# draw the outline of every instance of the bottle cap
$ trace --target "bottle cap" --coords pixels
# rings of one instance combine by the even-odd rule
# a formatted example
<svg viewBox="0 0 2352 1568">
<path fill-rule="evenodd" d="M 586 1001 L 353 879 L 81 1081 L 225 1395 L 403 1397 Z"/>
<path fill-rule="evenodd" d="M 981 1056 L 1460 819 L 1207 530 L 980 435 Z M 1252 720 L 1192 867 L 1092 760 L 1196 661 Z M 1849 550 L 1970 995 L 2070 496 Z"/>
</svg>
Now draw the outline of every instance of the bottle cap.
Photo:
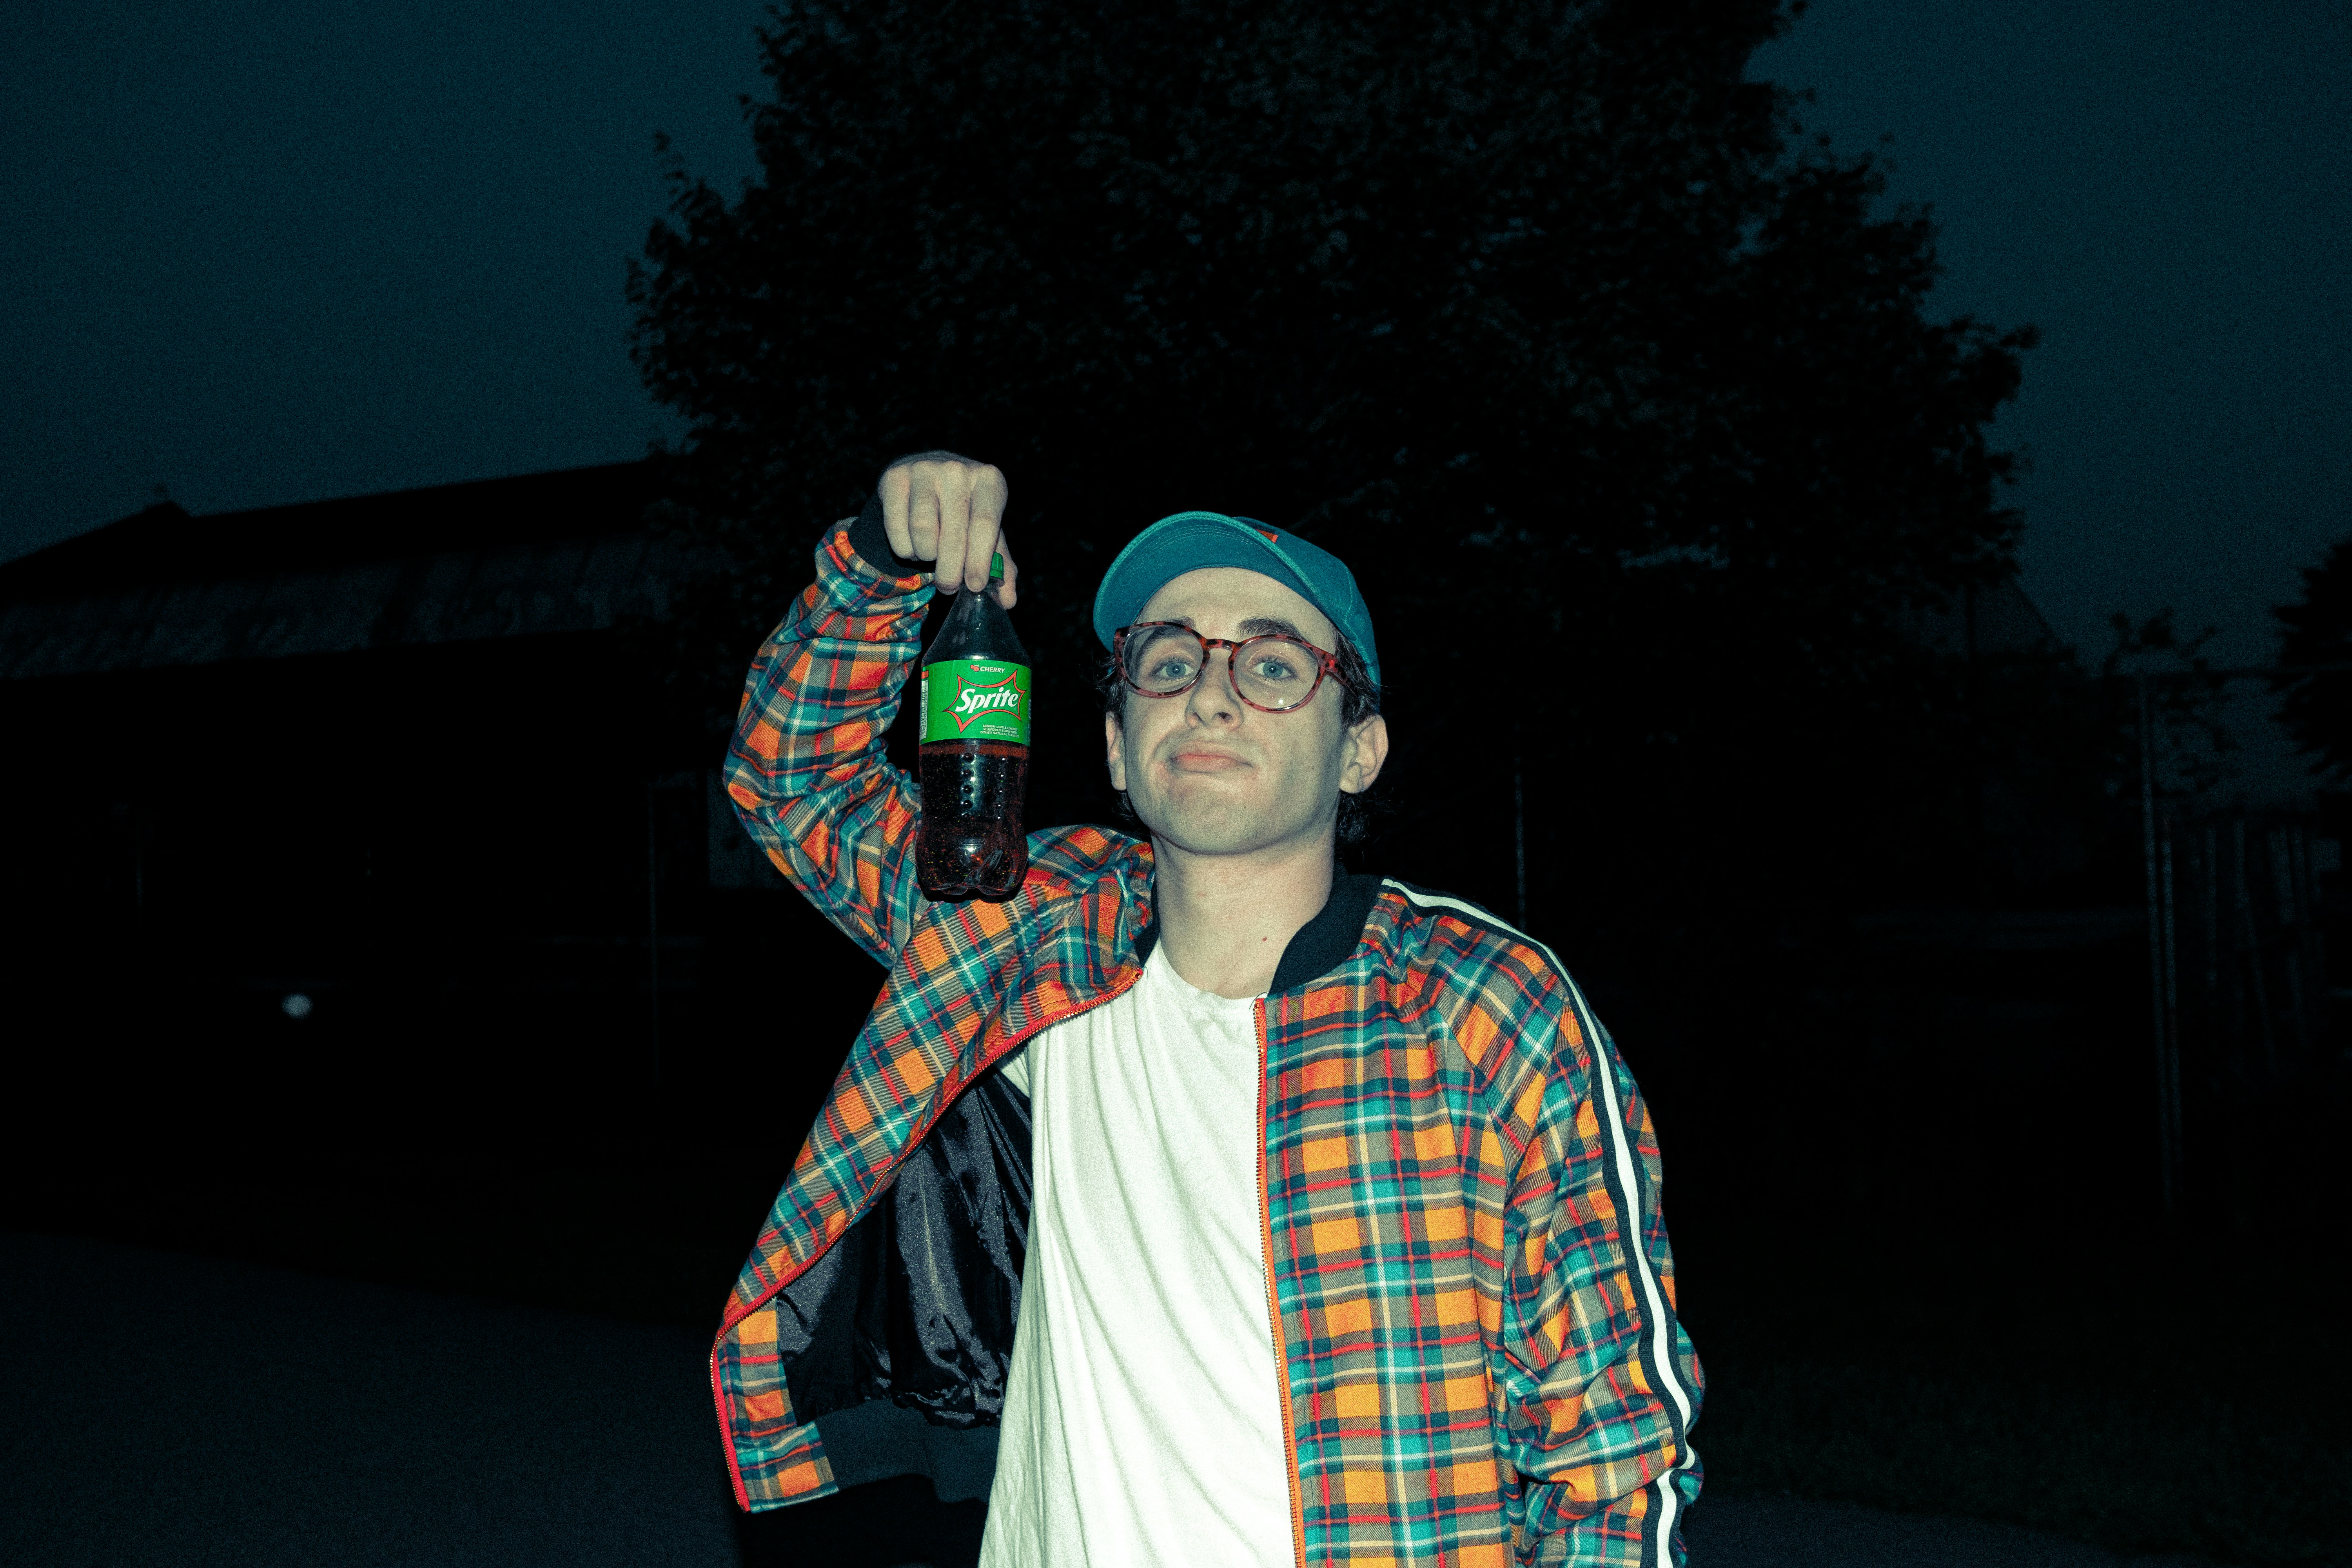
<svg viewBox="0 0 2352 1568">
<path fill-rule="evenodd" d="M 1003 578 L 1003 564 L 1001 553 L 992 554 L 990 576 L 992 582 L 1001 582 Z"/>
</svg>

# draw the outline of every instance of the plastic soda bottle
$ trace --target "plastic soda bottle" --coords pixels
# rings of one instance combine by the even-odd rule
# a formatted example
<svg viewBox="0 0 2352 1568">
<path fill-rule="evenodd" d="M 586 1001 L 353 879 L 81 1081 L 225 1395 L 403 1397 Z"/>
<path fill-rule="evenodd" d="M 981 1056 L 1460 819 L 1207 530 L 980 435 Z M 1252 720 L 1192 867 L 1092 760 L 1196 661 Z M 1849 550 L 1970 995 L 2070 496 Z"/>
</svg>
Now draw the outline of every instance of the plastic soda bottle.
<svg viewBox="0 0 2352 1568">
<path fill-rule="evenodd" d="M 933 900 L 1009 899 L 1022 887 L 1027 868 L 1024 810 L 1031 725 L 1031 671 L 1027 656 L 998 596 L 1003 563 L 1000 555 L 992 558 L 990 588 L 982 592 L 961 591 L 921 662 L 919 772 L 922 810 L 916 845 L 917 871 L 923 891 Z"/>
</svg>

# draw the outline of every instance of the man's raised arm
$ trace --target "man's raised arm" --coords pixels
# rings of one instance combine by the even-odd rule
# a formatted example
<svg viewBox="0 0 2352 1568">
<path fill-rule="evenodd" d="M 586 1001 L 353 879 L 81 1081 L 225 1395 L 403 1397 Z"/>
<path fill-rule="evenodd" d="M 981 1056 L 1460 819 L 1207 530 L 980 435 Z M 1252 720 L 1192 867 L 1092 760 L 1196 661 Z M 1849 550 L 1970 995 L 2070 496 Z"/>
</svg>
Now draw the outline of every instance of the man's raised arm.
<svg viewBox="0 0 2352 1568">
<path fill-rule="evenodd" d="M 1012 604 L 1015 571 L 1001 535 L 1007 487 L 998 469 L 946 453 L 926 453 L 891 464 L 860 517 L 829 527 L 816 552 L 817 576 L 762 646 L 750 671 L 727 765 L 728 790 L 749 832 L 797 889 L 883 964 L 893 963 L 927 904 L 918 886 L 913 857 L 919 796 L 909 780 L 887 761 L 885 737 L 915 658 L 934 575 L 950 591 L 961 583 L 985 588 L 992 553 L 1006 553 L 1003 603 Z"/>
</svg>

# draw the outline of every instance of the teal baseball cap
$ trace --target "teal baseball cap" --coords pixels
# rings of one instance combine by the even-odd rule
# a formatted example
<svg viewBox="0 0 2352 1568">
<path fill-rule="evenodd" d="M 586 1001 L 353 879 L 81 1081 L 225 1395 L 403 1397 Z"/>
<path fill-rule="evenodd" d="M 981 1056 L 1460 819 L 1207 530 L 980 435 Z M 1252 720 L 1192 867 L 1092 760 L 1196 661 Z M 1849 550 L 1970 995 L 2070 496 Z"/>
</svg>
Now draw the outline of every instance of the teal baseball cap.
<svg viewBox="0 0 2352 1568">
<path fill-rule="evenodd" d="M 1118 630 L 1137 621 L 1150 598 L 1170 581 L 1193 570 L 1224 565 L 1262 573 L 1300 595 L 1323 614 L 1357 649 L 1375 687 L 1380 685 L 1381 672 L 1369 611 L 1349 569 L 1335 556 L 1309 542 L 1248 517 L 1192 510 L 1162 518 L 1139 533 L 1117 556 L 1103 578 L 1093 608 L 1094 629 L 1108 650 Z"/>
</svg>

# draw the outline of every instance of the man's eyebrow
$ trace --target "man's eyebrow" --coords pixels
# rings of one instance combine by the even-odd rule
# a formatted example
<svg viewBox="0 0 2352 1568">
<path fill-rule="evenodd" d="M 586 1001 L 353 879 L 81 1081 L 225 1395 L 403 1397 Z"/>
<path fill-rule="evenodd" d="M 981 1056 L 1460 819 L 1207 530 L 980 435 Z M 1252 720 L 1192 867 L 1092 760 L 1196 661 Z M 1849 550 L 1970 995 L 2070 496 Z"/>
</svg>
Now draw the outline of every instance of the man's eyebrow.
<svg viewBox="0 0 2352 1568">
<path fill-rule="evenodd" d="M 1267 617 L 1255 617 L 1242 621 L 1240 628 L 1245 637 L 1261 635 L 1278 634 L 1307 640 L 1297 626 L 1286 619 Z"/>
<path fill-rule="evenodd" d="M 1312 643 L 1295 624 L 1286 619 L 1276 617 L 1251 617 L 1241 622 L 1239 628 L 1244 637 L 1263 635 L 1280 634 Z M 1174 624 L 1197 631 L 1197 625 L 1192 616 L 1180 616 L 1164 624 Z"/>
</svg>

